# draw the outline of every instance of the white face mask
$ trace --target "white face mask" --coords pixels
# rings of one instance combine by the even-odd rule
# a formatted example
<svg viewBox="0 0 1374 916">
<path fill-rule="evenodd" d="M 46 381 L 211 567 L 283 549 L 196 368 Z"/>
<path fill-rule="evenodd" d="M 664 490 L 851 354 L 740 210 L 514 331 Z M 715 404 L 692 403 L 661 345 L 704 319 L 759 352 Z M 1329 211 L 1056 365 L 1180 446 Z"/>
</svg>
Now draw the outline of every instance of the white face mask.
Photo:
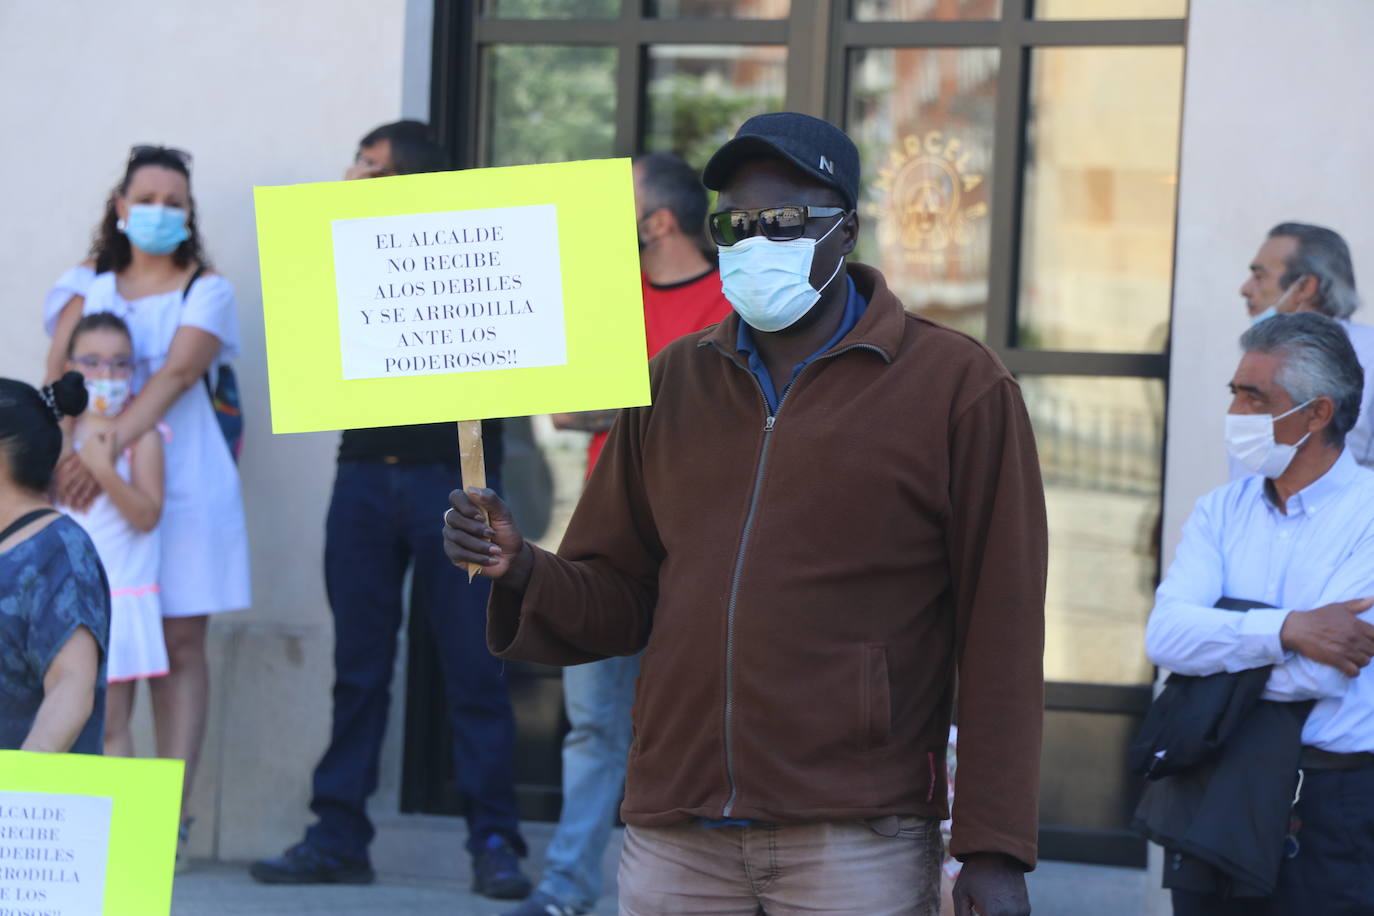
<svg viewBox="0 0 1374 916">
<path fill-rule="evenodd" d="M 98 416 L 113 417 L 122 412 L 131 394 L 130 380 L 123 378 L 87 378 L 85 384 L 87 389 L 89 410 Z"/>
<path fill-rule="evenodd" d="M 1267 414 L 1226 414 L 1225 433 L 1227 449 L 1230 456 L 1250 470 L 1271 480 L 1282 475 L 1293 459 L 1297 451 L 1310 437 L 1310 432 L 1304 435 L 1296 444 L 1280 444 L 1274 440 L 1274 425 L 1277 420 L 1282 419 L 1311 404 L 1309 400 L 1278 416 Z"/>
<path fill-rule="evenodd" d="M 820 291 L 810 285 L 810 275 L 816 246 L 843 223 L 843 218 L 818 239 L 804 238 L 776 242 L 761 236 L 752 236 L 729 246 L 718 246 L 720 275 L 724 294 L 741 318 L 752 328 L 766 332 L 783 330 L 800 320 L 820 299 Z M 822 291 L 838 276 L 844 264 L 843 255 L 828 280 L 821 286 Z"/>
</svg>

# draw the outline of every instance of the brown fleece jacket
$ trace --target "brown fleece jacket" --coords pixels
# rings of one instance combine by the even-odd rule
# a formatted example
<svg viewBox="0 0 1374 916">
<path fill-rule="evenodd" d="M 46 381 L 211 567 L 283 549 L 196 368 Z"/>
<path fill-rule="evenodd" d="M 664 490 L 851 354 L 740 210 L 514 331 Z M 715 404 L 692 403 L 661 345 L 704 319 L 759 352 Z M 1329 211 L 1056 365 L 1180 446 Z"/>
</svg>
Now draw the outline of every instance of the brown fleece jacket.
<svg viewBox="0 0 1374 916">
<path fill-rule="evenodd" d="M 674 342 L 651 363 L 653 406 L 622 411 L 556 555 L 538 549 L 525 595 L 496 587 L 489 607 L 489 645 L 499 655 L 565 666 L 643 650 L 622 818 L 631 825 L 662 826 L 702 817 L 789 823 L 908 814 L 945 817 L 944 752 L 957 681 L 960 768 L 952 853 L 1001 852 L 1035 866 L 1043 693 L 1043 609 L 1047 554 L 1044 500 L 1034 439 L 1017 383 L 988 348 L 966 336 L 905 312 L 876 269 L 851 264 L 848 272 L 869 304 L 854 330 L 798 374 L 773 418 L 735 343 L 739 317 Z"/>
</svg>

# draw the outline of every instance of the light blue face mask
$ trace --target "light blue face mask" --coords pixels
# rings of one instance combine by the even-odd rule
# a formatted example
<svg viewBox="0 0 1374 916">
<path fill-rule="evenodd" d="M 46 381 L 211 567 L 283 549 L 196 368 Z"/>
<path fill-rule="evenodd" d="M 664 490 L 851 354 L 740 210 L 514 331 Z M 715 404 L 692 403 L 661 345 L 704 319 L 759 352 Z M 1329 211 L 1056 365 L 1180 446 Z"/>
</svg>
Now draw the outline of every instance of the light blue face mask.
<svg viewBox="0 0 1374 916">
<path fill-rule="evenodd" d="M 170 253 L 189 237 L 187 226 L 187 211 L 179 208 L 147 204 L 136 204 L 129 207 L 129 215 L 121 227 L 131 243 L 148 254 L 165 255 Z"/>
<path fill-rule="evenodd" d="M 729 246 L 718 246 L 720 272 L 723 292 L 743 321 L 756 330 L 770 332 L 782 330 L 794 324 L 819 301 L 821 293 L 839 274 L 844 264 L 843 255 L 831 275 L 819 290 L 811 286 L 810 277 L 816 246 L 842 223 L 842 218 L 819 239 L 803 238 L 775 242 L 762 236 L 752 236 Z"/>
<path fill-rule="evenodd" d="M 1300 276 L 1292 282 L 1275 303 L 1251 319 L 1252 326 L 1257 325 L 1281 313 L 1279 308 L 1286 303 L 1292 292 L 1296 290 L 1304 275 Z"/>
</svg>

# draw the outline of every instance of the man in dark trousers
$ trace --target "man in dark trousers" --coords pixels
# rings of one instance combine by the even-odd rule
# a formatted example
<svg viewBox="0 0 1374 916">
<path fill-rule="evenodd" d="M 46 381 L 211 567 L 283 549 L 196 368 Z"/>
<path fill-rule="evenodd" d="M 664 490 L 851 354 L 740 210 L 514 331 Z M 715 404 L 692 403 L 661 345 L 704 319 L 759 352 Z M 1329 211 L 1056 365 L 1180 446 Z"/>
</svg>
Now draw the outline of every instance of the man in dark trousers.
<svg viewBox="0 0 1374 916">
<path fill-rule="evenodd" d="M 326 527 L 325 576 L 335 627 L 335 679 L 331 740 L 315 771 L 311 809 L 320 819 L 281 857 L 254 862 L 250 873 L 261 883 L 370 883 L 374 878 L 367 851 L 375 832 L 366 812 L 366 801 L 376 789 L 402 610 L 402 585 L 408 568 L 412 573 L 411 613 L 425 615 L 440 661 L 452 733 L 455 780 L 466 799 L 474 891 L 498 899 L 520 899 L 531 887 L 517 864 L 526 847 L 519 833 L 513 778 L 514 721 L 500 662 L 486 649 L 483 614 L 489 588 L 469 586 L 463 573 L 448 564 L 433 537 L 434 508 L 459 479 L 456 425 L 442 423 L 344 431 Z M 348 178 L 362 178 L 442 170 L 445 157 L 420 122 L 404 121 L 377 128 L 363 138 Z M 483 423 L 490 480 L 499 480 L 502 441 L 498 422 Z"/>
<path fill-rule="evenodd" d="M 1203 676 L 1272 666 L 1261 698 L 1280 703 L 1315 702 L 1302 725 L 1297 765 L 1276 799 L 1281 815 L 1295 795 L 1285 838 L 1275 835 L 1265 846 L 1278 870 L 1276 892 L 1263 898 L 1233 896 L 1229 887 L 1208 890 L 1180 887 L 1182 859 L 1171 849 L 1165 875 L 1177 916 L 1353 916 L 1374 912 L 1374 673 L 1369 666 L 1374 640 L 1374 473 L 1358 465 L 1346 442 L 1360 412 L 1364 375 L 1347 333 L 1338 322 L 1317 314 L 1280 314 L 1254 326 L 1241 337 L 1242 355 L 1231 382 L 1232 399 L 1225 426 L 1228 452 L 1248 473 L 1201 497 L 1185 526 L 1177 554 L 1158 590 L 1145 637 L 1150 661 L 1177 674 Z M 1252 795 L 1217 823 L 1235 832 L 1220 858 L 1234 864 L 1253 843 L 1270 799 Z M 1223 596 L 1264 605 L 1242 614 L 1213 607 Z"/>
<path fill-rule="evenodd" d="M 954 892 L 958 913 L 1004 916 L 1029 912 L 1023 873 L 1036 863 L 1046 536 L 1043 494 L 1031 427 L 1015 381 L 986 346 L 905 311 L 877 270 L 845 261 L 858 236 L 859 157 L 852 140 L 827 122 L 791 112 L 752 117 L 706 166 L 704 182 L 721 193 L 709 223 L 718 248 L 723 289 L 735 312 L 718 326 L 674 341 L 651 362 L 652 405 L 620 412 L 557 555 L 526 543 L 504 502 L 491 490 L 453 491 L 442 535 L 453 563 L 478 562 L 494 581 L 487 637 L 496 654 L 566 665 L 643 651 L 622 817 L 627 825 L 620 871 L 621 914 L 800 912 L 935 916 L 939 907 L 945 748 L 955 694 L 960 710 L 960 791 L 954 809 L 952 853 L 966 863 Z"/>
</svg>

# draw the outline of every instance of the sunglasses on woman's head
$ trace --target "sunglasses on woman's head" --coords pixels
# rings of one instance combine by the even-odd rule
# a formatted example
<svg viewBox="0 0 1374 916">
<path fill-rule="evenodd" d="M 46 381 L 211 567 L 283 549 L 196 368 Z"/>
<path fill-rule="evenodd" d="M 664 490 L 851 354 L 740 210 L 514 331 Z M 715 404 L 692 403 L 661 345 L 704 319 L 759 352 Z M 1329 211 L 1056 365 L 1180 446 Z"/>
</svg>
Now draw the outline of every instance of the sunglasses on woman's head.
<svg viewBox="0 0 1374 916">
<path fill-rule="evenodd" d="M 711 214 L 708 220 L 712 237 L 718 245 L 729 246 L 753 236 L 757 229 L 766 238 L 772 241 L 787 241 L 803 237 L 808 218 L 824 218 L 847 214 L 848 209 L 837 207 L 790 205 L 752 210 L 741 209 L 721 211 Z"/>
<path fill-rule="evenodd" d="M 189 173 L 192 162 L 192 157 L 190 153 L 176 148 L 153 145 L 136 145 L 130 148 L 129 162 L 130 166 L 142 160 L 160 159 L 169 157 L 178 160 Z"/>
</svg>

